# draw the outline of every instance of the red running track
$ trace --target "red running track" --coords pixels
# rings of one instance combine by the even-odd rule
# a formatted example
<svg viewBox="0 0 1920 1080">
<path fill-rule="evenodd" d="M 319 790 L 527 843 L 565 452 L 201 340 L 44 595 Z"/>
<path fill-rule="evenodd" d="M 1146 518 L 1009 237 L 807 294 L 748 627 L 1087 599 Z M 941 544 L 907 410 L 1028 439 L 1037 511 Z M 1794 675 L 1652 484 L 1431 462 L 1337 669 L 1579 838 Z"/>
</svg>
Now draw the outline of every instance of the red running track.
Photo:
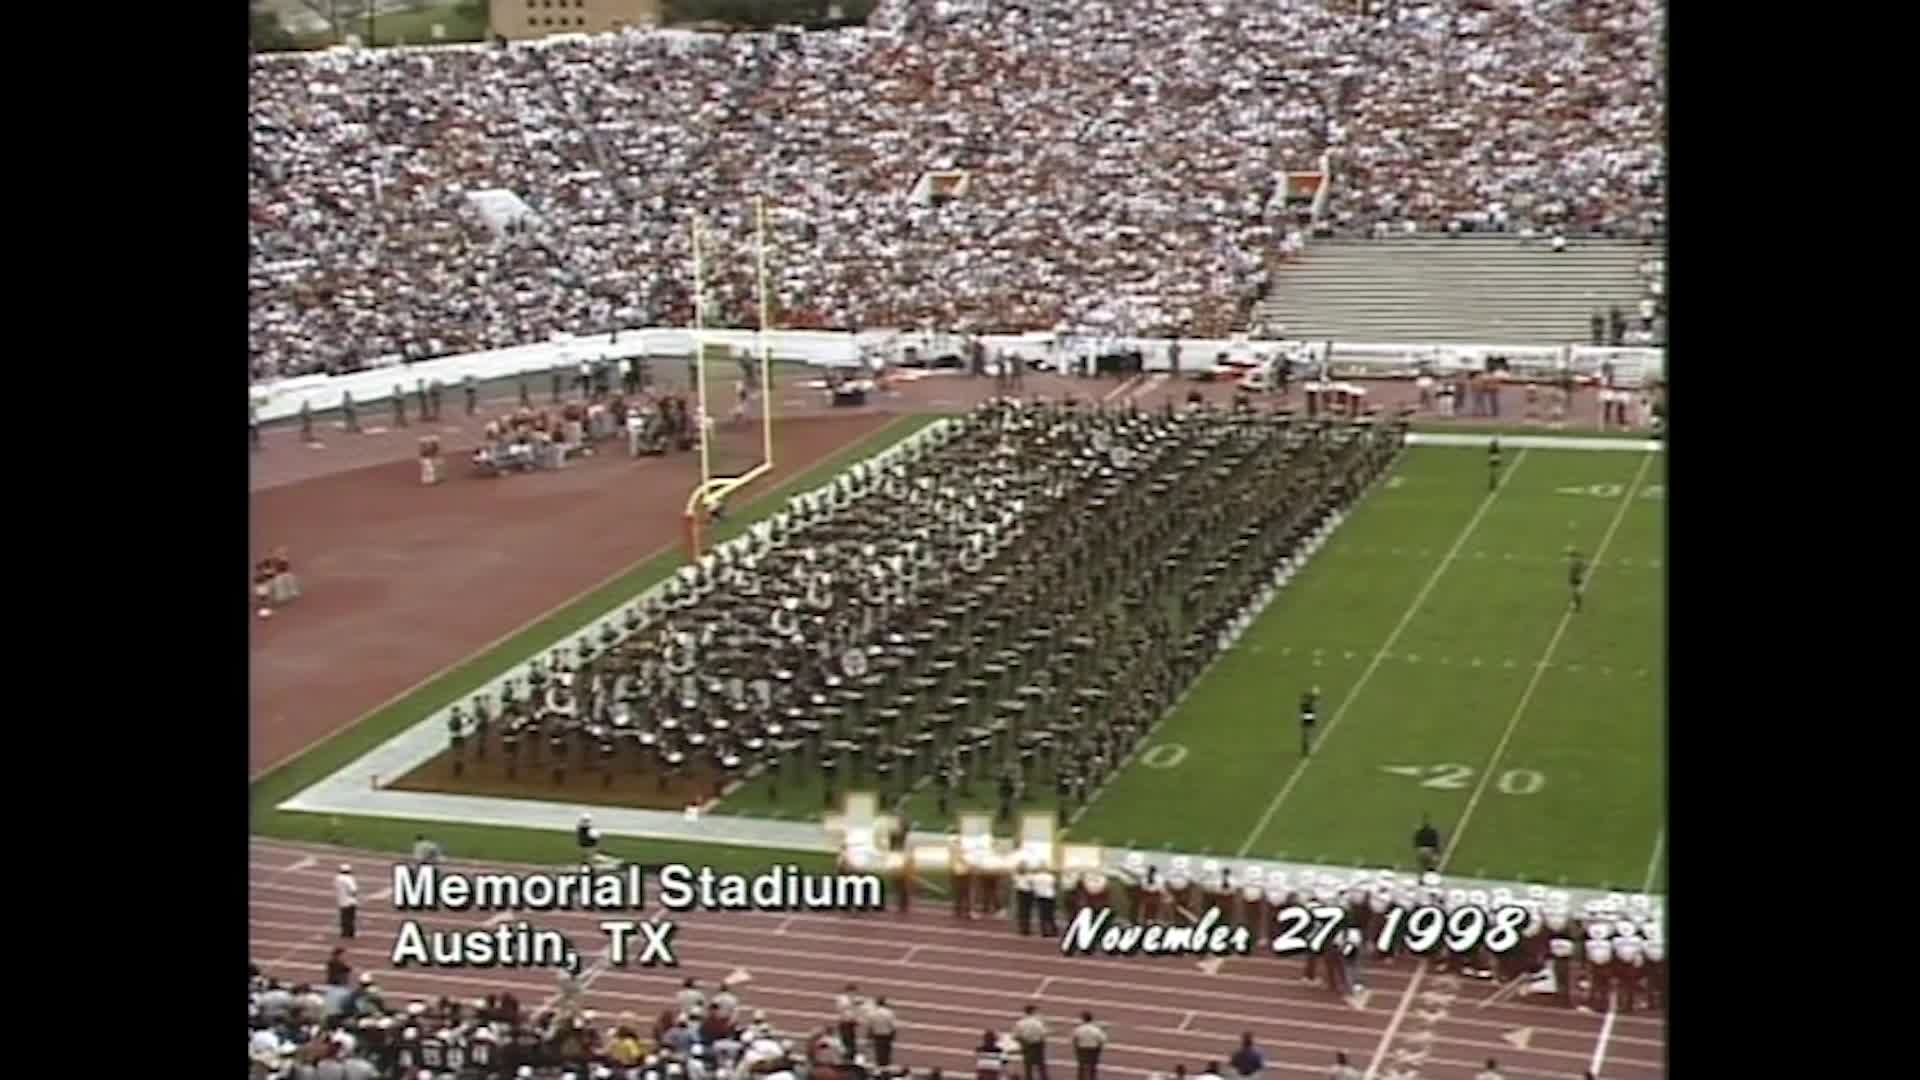
<svg viewBox="0 0 1920 1080">
<path fill-rule="evenodd" d="M 1141 1077 L 1185 1063 L 1191 1071 L 1231 1055 L 1242 1031 L 1252 1031 L 1275 1075 L 1324 1077 L 1337 1049 L 1363 1070 L 1377 1059 L 1379 1080 L 1470 1079 L 1494 1056 L 1509 1078 L 1578 1078 L 1603 1050 L 1602 1078 L 1646 1080 L 1664 1075 L 1664 1021 L 1652 1015 L 1604 1017 L 1525 1001 L 1482 1006 L 1493 984 L 1376 964 L 1366 974 L 1369 996 L 1358 1009 L 1319 986 L 1301 982 L 1302 960 L 1258 956 L 1228 958 L 1210 975 L 1189 959 L 1063 957 L 1054 943 L 1019 936 L 997 921 L 956 922 L 942 903 L 925 903 L 906 915 L 705 913 L 673 916 L 678 970 L 588 967 L 584 1005 L 607 1015 L 656 1015 L 687 976 L 709 985 L 741 969 L 751 977 L 738 991 L 750 1007 L 764 1008 L 779 1031 L 807 1031 L 829 1021 L 834 997 L 848 981 L 890 1000 L 902 1022 L 896 1054 L 909 1064 L 966 1075 L 982 1030 L 1006 1031 L 1026 1001 L 1037 1001 L 1052 1031 L 1052 1064 L 1071 1068 L 1065 1037 L 1083 1009 L 1107 1026 L 1111 1039 L 1101 1069 L 1118 1077 Z M 510 989 L 530 1005 L 554 999 L 556 980 L 547 970 L 393 971 L 387 959 L 402 917 L 389 904 L 391 856 L 255 840 L 250 847 L 250 952 L 263 971 L 286 980 L 318 982 L 337 933 L 331 880 L 339 861 L 352 862 L 363 893 L 359 935 L 348 949 L 348 961 L 397 997 L 475 997 Z M 601 955 L 605 941 L 592 914 L 534 913 L 527 920 L 568 934 L 584 957 Z M 422 918 L 427 929 L 473 928 L 505 916 Z"/>
</svg>

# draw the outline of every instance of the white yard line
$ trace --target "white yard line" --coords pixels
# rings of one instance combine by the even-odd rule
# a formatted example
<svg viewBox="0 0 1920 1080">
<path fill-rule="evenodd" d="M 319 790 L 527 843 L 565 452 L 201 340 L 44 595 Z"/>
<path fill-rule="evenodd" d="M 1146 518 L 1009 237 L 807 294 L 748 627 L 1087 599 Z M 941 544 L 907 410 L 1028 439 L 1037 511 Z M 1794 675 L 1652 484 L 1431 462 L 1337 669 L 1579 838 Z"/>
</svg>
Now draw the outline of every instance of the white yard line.
<svg viewBox="0 0 1920 1080">
<path fill-rule="evenodd" d="M 1365 1071 L 1365 1080 L 1374 1080 L 1379 1068 L 1398 1032 L 1417 993 L 1427 969 L 1423 960 L 1410 981 L 1406 990 Z"/>
<path fill-rule="evenodd" d="M 1486 494 L 1475 512 L 1370 661 L 1327 722 L 1315 745 L 1316 751 L 1324 744 L 1429 596 L 1446 570 L 1455 560 L 1498 496 L 1527 457 L 1528 451 L 1522 450 L 1513 463 L 1502 475 L 1495 489 Z M 1312 757 L 1305 757 L 1297 764 L 1258 822 L 1237 850 L 1236 857 L 1245 857 L 1265 831 L 1300 779 Z"/>
<path fill-rule="evenodd" d="M 1513 712 L 1506 727 L 1449 838 L 1439 860 L 1441 869 L 1449 863 L 1507 748 L 1565 633 L 1575 616 L 1575 611 L 1570 605 L 1560 619 Z M 1598 563 L 1611 543 L 1628 510 L 1633 504 L 1633 497 L 1654 458 L 1650 453 L 1644 459 L 1631 484 L 1621 498 L 1608 527 L 1593 555 L 1594 563 Z M 1580 587 L 1583 596 L 1591 586 L 1591 571 L 1588 578 Z"/>
<path fill-rule="evenodd" d="M 1657 830 L 1655 843 L 1640 892 L 1648 894 L 1657 875 L 1661 856 L 1665 841 L 1665 831 L 1663 826 Z"/>
<path fill-rule="evenodd" d="M 1611 1037 L 1617 1014 L 1617 1000 L 1610 994 L 1609 1003 L 1589 1066 L 1589 1072 L 1594 1076 L 1598 1077 L 1606 1055 L 1606 1049 Z"/>
</svg>

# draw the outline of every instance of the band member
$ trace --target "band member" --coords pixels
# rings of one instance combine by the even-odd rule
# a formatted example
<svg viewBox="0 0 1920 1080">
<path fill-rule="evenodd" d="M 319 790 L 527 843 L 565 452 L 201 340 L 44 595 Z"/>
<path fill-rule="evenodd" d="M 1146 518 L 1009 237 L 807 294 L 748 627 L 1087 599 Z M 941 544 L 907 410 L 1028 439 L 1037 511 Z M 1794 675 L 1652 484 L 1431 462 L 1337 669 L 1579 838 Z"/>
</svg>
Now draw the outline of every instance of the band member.
<svg viewBox="0 0 1920 1080">
<path fill-rule="evenodd" d="M 1604 1011 L 1614 983 L 1614 955 L 1612 945 L 1604 938 L 1590 938 L 1586 944 L 1586 955 L 1589 986 L 1586 1008 L 1596 1012 Z"/>
<path fill-rule="evenodd" d="M 1137 923 L 1150 923 L 1164 919 L 1168 904 L 1169 888 L 1167 881 L 1160 878 L 1157 867 L 1148 866 L 1142 879 L 1136 883 L 1133 890 L 1134 918 Z"/>
<path fill-rule="evenodd" d="M 1253 940 L 1259 940 L 1269 917 L 1266 908 L 1264 883 L 1257 868 L 1250 871 L 1239 890 L 1240 901 L 1237 924 L 1247 929 Z"/>
<path fill-rule="evenodd" d="M 1441 843 L 1439 833 L 1432 825 L 1429 819 L 1423 815 L 1422 823 L 1413 836 L 1413 845 L 1416 855 L 1416 860 L 1422 872 L 1432 871 L 1438 866 Z"/>
<path fill-rule="evenodd" d="M 1563 1007 L 1572 1007 L 1574 943 L 1569 938 L 1555 936 L 1550 938 L 1548 946 L 1551 959 L 1551 967 L 1554 983 L 1554 1002 Z"/>
<path fill-rule="evenodd" d="M 1320 690 L 1315 685 L 1302 695 L 1300 709 L 1301 753 L 1302 758 L 1310 755 L 1318 713 Z"/>
<path fill-rule="evenodd" d="M 1030 936 L 1035 905 L 1035 876 L 1029 864 L 1023 863 L 1016 867 L 1012 882 L 1015 895 L 1016 921 L 1018 933 L 1023 936 Z"/>
<path fill-rule="evenodd" d="M 1032 877 L 1035 908 L 1041 935 L 1048 938 L 1058 937 L 1059 930 L 1056 920 L 1057 906 L 1057 882 L 1054 874 L 1046 865 L 1036 867 Z"/>
</svg>

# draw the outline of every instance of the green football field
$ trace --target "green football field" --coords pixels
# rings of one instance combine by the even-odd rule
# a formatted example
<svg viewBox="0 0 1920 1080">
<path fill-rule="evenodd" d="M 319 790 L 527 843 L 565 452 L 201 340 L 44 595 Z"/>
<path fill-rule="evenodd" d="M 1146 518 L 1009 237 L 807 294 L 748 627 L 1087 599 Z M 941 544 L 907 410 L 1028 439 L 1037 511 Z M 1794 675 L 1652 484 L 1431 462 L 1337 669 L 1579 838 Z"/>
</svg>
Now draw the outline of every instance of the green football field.
<svg viewBox="0 0 1920 1080">
<path fill-rule="evenodd" d="M 1418 448 L 1401 462 L 1150 737 L 1144 749 L 1073 818 L 1072 838 L 1108 844 L 1317 863 L 1411 867 L 1410 837 L 1424 814 L 1442 831 L 1447 871 L 1479 877 L 1664 891 L 1664 461 L 1660 453 L 1511 449 L 1501 486 L 1490 494 L 1485 449 Z M 816 817 L 825 799 L 816 783 L 788 781 L 774 797 L 762 779 L 733 794 L 722 813 Z M 1310 757 L 1302 759 L 1297 718 L 1299 695 L 1313 685 L 1321 691 L 1319 738 Z M 1570 611 L 1567 554 L 1573 547 L 1592 564 L 1582 611 Z M 907 807 L 917 829 L 941 827 L 932 796 L 922 792 Z M 1037 784 L 1029 807 L 1051 805 L 1051 785 Z M 960 806 L 986 807 L 987 784 Z"/>
</svg>

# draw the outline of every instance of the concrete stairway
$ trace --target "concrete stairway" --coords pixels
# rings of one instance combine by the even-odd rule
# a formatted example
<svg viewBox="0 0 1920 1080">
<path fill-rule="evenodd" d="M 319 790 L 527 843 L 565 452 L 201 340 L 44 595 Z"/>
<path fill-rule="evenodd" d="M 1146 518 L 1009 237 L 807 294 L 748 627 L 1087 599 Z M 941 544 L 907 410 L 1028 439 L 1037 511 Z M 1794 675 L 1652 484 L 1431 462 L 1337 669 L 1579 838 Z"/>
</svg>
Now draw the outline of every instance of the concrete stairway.
<svg viewBox="0 0 1920 1080">
<path fill-rule="evenodd" d="M 1284 326 L 1287 338 L 1360 342 L 1436 342 L 1526 344 L 1586 344 L 1589 339 L 1591 314 L 1616 304 L 1631 314 L 1643 294 L 1637 266 L 1661 249 L 1631 241 L 1574 239 L 1558 254 L 1538 241 L 1523 245 L 1512 235 L 1423 236 L 1380 240 L 1323 240 L 1312 243 L 1302 257 L 1279 270 L 1267 300 L 1256 308 L 1254 321 Z"/>
</svg>

